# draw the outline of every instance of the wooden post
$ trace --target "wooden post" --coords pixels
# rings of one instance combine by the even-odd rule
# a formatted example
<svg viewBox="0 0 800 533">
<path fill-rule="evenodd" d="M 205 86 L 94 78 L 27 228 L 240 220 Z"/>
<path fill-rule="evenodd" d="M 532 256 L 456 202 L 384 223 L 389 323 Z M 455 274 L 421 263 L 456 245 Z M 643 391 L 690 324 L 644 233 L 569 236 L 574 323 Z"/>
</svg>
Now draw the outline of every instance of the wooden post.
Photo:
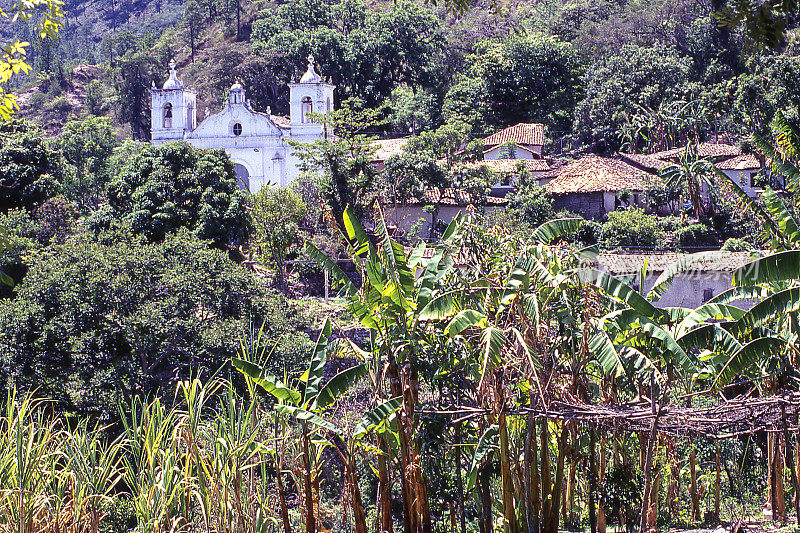
<svg viewBox="0 0 800 533">
<path fill-rule="evenodd" d="M 715 522 L 719 523 L 720 519 L 720 494 L 721 474 L 720 453 L 720 449 L 719 440 L 715 440 L 715 456 L 716 468 L 715 491 L 715 514 L 714 516 Z"/>
<path fill-rule="evenodd" d="M 589 437 L 589 483 L 588 496 L 589 518 L 591 533 L 597 533 L 597 525 L 595 505 L 596 475 L 595 446 L 595 428 L 591 426 Z"/>
<path fill-rule="evenodd" d="M 800 494 L 800 482 L 798 482 L 797 472 L 795 467 L 795 463 L 793 459 L 793 450 L 789 438 L 786 419 L 785 406 L 782 402 L 781 407 L 783 426 L 783 432 L 785 441 L 786 457 L 786 463 L 790 466 L 792 482 L 795 494 L 795 498 L 794 499 L 797 523 L 800 524 L 800 498 L 798 498 L 798 494 Z"/>
<path fill-rule="evenodd" d="M 324 270 L 324 300 L 327 305 L 329 302 L 329 275 L 327 270 Z"/>
</svg>

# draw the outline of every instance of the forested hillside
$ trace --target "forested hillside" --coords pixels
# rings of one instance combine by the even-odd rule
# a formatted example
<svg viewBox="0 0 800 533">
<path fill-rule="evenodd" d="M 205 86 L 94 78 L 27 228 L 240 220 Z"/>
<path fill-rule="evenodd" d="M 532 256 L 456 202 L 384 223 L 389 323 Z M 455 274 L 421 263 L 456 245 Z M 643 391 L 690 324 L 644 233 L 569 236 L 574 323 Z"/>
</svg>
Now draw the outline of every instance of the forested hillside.
<svg viewBox="0 0 800 533">
<path fill-rule="evenodd" d="M 320 73 L 337 85 L 337 104 L 348 98 L 360 98 L 368 107 L 385 107 L 386 131 L 417 132 L 447 124 L 473 137 L 521 121 L 545 123 L 558 148 L 582 148 L 598 152 L 655 150 L 674 146 L 688 139 L 722 135 L 733 141 L 752 131 L 763 132 L 779 104 L 793 117 L 799 100 L 797 47 L 791 29 L 786 44 L 762 53 L 718 22 L 714 15 L 723 4 L 696 0 L 651 0 L 620 2 L 601 0 L 478 3 L 463 13 L 407 1 L 366 3 L 361 0 L 292 0 L 276 3 L 241 0 L 137 1 L 85 1 L 66 4 L 67 21 L 58 41 L 31 39 L 34 72 L 17 81 L 24 115 L 37 120 L 53 135 L 69 116 L 110 115 L 124 136 L 148 139 L 149 86 L 164 82 L 169 60 L 175 57 L 182 80 L 199 91 L 199 115 L 218 107 L 229 85 L 241 79 L 255 108 L 287 114 L 287 82 L 304 71 L 307 54 L 314 53 Z"/>
</svg>

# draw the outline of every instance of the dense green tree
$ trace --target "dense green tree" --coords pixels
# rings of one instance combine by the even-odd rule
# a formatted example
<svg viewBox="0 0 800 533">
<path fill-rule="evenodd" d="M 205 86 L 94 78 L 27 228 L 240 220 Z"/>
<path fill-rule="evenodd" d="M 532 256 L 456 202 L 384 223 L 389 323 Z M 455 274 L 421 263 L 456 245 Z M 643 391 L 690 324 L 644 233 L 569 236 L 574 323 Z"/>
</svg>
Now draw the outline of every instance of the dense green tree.
<svg viewBox="0 0 800 533">
<path fill-rule="evenodd" d="M 0 302 L 0 329 L 5 332 L 0 341 L 0 372 L 4 387 L 16 386 L 56 400 L 60 409 L 107 418 L 116 417 L 118 402 L 130 400 L 131 395 L 170 391 L 182 378 L 209 376 L 239 351 L 241 341 L 264 324 L 265 335 L 277 342 L 274 360 L 290 365 L 293 357 L 306 351 L 307 337 L 294 332 L 298 325 L 285 301 L 266 289 L 258 277 L 231 262 L 224 253 L 211 249 L 184 230 L 160 243 L 148 244 L 126 234 L 104 235 L 98 240 L 88 233 L 77 234 L 64 243 L 41 250 L 14 298 Z"/>
<path fill-rule="evenodd" d="M 197 149 L 183 142 L 157 146 L 145 146 L 126 163 L 113 178 L 108 189 L 108 208 L 94 216 L 93 227 L 110 226 L 117 219 L 129 225 L 134 233 L 143 235 L 152 241 L 162 240 L 168 234 L 182 227 L 188 228 L 198 237 L 219 246 L 245 243 L 253 228 L 247 209 L 247 194 L 237 186 L 233 165 L 224 151 Z"/>
<path fill-rule="evenodd" d="M 252 37 L 253 45 L 264 57 L 281 56 L 293 66 L 292 77 L 297 78 L 306 70 L 308 54 L 313 54 L 318 65 L 318 72 L 337 86 L 337 102 L 352 97 L 362 98 L 369 106 L 375 106 L 391 96 L 392 91 L 401 84 L 406 84 L 414 89 L 438 86 L 443 81 L 437 78 L 438 67 L 445 43 L 441 22 L 430 9 L 408 2 L 399 2 L 383 10 L 376 10 L 368 14 L 364 3 L 356 0 L 330 4 L 319 0 L 292 0 L 254 22 Z"/>
<path fill-rule="evenodd" d="M 261 261 L 273 267 L 278 275 L 278 286 L 281 290 L 285 289 L 286 260 L 293 246 L 301 244 L 301 233 L 299 227 L 306 215 L 306 208 L 298 194 L 289 188 L 279 187 L 263 187 L 252 200 L 252 215 L 254 226 L 254 241 L 260 252 Z"/>
<path fill-rule="evenodd" d="M 293 143 L 301 162 L 300 169 L 305 173 L 319 177 L 326 202 L 334 220 L 342 224 L 345 209 L 349 206 L 360 217 L 365 216 L 376 198 L 374 185 L 376 172 L 371 163 L 375 148 L 370 142 L 373 138 L 363 133 L 367 129 L 381 123 L 379 111 L 365 108 L 362 101 L 353 99 L 343 102 L 341 108 L 325 115 L 312 115 L 312 119 L 324 122 L 327 128 L 334 134 L 312 143 Z"/>
<path fill-rule="evenodd" d="M 617 150 L 622 142 L 620 133 L 630 116 L 642 108 L 658 109 L 661 103 L 680 99 L 691 100 L 690 74 L 692 66 L 690 60 L 681 56 L 672 48 L 661 45 L 646 47 L 625 44 L 618 55 L 609 56 L 602 64 L 587 70 L 586 79 L 585 98 L 577 107 L 574 126 L 582 141 L 599 151 L 610 152 Z"/>
<path fill-rule="evenodd" d="M 533 229 L 554 217 L 554 211 L 552 203 L 552 199 L 545 189 L 537 184 L 534 180 L 528 180 L 524 179 L 517 191 L 513 193 L 509 198 L 508 211 L 511 217 L 525 223 Z"/>
<path fill-rule="evenodd" d="M 31 211 L 47 199 L 60 191 L 64 169 L 61 154 L 46 141 L 41 130 L 29 123 L 19 120 L 14 120 L 0 124 L 0 211 L 4 212 L 12 208 L 23 207 Z"/>
<path fill-rule="evenodd" d="M 582 94 L 580 76 L 582 67 L 580 57 L 571 44 L 558 41 L 551 37 L 535 35 L 514 37 L 499 43 L 492 43 L 479 47 L 471 61 L 471 66 L 449 91 L 444 104 L 443 116 L 447 122 L 464 122 L 475 125 L 478 132 L 490 131 L 520 122 L 542 122 L 554 131 L 567 131 L 572 123 L 574 109 Z"/>
<path fill-rule="evenodd" d="M 97 208 L 110 177 L 110 158 L 117 143 L 108 118 L 90 117 L 81 121 L 73 120 L 64 125 L 58 144 L 65 160 L 74 169 L 69 180 L 64 185 L 64 194 L 84 208 Z"/>
</svg>

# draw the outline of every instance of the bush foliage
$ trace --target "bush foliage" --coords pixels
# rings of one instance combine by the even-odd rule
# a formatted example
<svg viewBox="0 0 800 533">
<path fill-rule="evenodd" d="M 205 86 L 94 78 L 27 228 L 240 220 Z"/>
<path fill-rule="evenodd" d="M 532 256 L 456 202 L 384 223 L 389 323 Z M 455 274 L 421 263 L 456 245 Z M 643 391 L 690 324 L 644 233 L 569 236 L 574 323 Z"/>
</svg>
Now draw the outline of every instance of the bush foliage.
<svg viewBox="0 0 800 533">
<path fill-rule="evenodd" d="M 0 300 L 0 375 L 6 387 L 14 386 L 56 399 L 62 409 L 107 417 L 116 413 L 117 401 L 129 400 L 131 395 L 170 390 L 178 380 L 194 375 L 209 376 L 239 351 L 241 339 L 264 325 L 265 337 L 275 341 L 274 361 L 289 364 L 306 349 L 307 336 L 295 332 L 301 323 L 285 300 L 266 288 L 259 279 L 183 229 L 159 243 L 148 243 L 123 232 L 96 239 L 86 232 L 72 236 L 65 243 L 40 250 L 13 299 Z"/>
</svg>

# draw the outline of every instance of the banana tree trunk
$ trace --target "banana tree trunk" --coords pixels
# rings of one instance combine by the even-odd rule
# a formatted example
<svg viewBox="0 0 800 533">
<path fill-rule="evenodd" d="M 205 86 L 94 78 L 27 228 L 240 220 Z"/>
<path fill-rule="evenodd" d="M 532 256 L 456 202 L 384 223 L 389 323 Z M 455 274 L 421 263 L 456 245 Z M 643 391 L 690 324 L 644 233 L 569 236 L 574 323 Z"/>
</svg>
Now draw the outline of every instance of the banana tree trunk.
<svg viewBox="0 0 800 533">
<path fill-rule="evenodd" d="M 367 523 L 361 497 L 356 468 L 354 455 L 350 454 L 347 464 L 350 488 L 350 492 L 352 503 L 355 533 L 368 533 Z"/>
<path fill-rule="evenodd" d="M 599 485 L 602 487 L 605 481 L 607 459 L 606 452 L 606 441 L 605 432 L 602 432 L 601 435 L 599 449 L 599 470 L 598 475 Z M 606 533 L 606 518 L 605 499 L 601 498 L 598 508 L 597 519 L 597 533 Z"/>
<path fill-rule="evenodd" d="M 461 533 L 466 533 L 465 513 L 464 504 L 464 490 L 462 470 L 461 445 L 462 441 L 461 430 L 461 421 L 456 426 L 456 434 L 455 459 L 456 477 L 458 496 L 458 509 L 457 509 L 460 521 L 460 529 Z"/>
<path fill-rule="evenodd" d="M 697 522 L 701 520 L 700 511 L 699 493 L 697 487 L 696 458 L 696 453 L 693 439 L 690 439 L 690 455 L 689 459 L 690 467 L 690 490 L 691 512 L 692 521 L 693 520 Z"/>
<path fill-rule="evenodd" d="M 500 447 L 500 453 L 502 488 L 502 497 L 504 520 L 504 533 L 519 533 L 519 525 L 517 521 L 516 514 L 515 494 L 510 464 L 510 458 L 506 417 L 503 412 L 504 406 L 504 401 L 503 378 L 502 371 L 495 372 L 496 398 L 499 413 L 498 418 L 498 424 Z"/>
<path fill-rule="evenodd" d="M 714 513 L 714 521 L 719 524 L 720 518 L 720 497 L 721 475 L 720 445 L 718 440 L 715 440 L 715 465 L 716 469 L 715 476 L 715 490 Z"/>
<path fill-rule="evenodd" d="M 538 451 L 536 429 L 536 422 L 532 413 L 529 413 L 527 419 L 524 456 L 524 489 L 526 524 L 528 533 L 539 533 L 539 512 L 540 502 L 538 462 Z"/>
<path fill-rule="evenodd" d="M 302 422 L 302 460 L 304 471 L 303 475 L 304 481 L 304 496 L 306 533 L 316 533 L 316 522 L 314 514 L 314 501 L 312 483 L 312 470 L 310 454 L 310 437 L 307 422 Z"/>
<path fill-rule="evenodd" d="M 563 423 L 560 437 L 558 443 L 558 453 L 554 484 L 551 491 L 551 497 L 552 501 L 550 506 L 545 533 L 557 533 L 559 524 L 560 499 L 563 491 L 564 470 L 566 454 L 568 430 L 567 423 Z"/>
<path fill-rule="evenodd" d="M 542 532 L 546 533 L 549 532 L 549 519 L 552 502 L 550 497 L 551 479 L 551 475 L 549 459 L 549 442 L 548 419 L 542 419 L 541 438 L 541 460 L 540 469 L 541 473 L 540 480 L 541 489 L 542 521 Z"/>
<path fill-rule="evenodd" d="M 390 449 L 384 435 L 379 435 L 378 441 L 381 452 L 378 456 L 378 503 L 379 527 L 381 532 L 392 533 L 393 529 L 393 525 L 391 503 L 391 484 L 390 475 L 387 463 L 390 459 Z"/>
<path fill-rule="evenodd" d="M 491 477 L 488 461 L 479 468 L 477 483 L 481 507 L 480 511 L 479 528 L 480 533 L 494 533 L 492 514 Z"/>
</svg>

